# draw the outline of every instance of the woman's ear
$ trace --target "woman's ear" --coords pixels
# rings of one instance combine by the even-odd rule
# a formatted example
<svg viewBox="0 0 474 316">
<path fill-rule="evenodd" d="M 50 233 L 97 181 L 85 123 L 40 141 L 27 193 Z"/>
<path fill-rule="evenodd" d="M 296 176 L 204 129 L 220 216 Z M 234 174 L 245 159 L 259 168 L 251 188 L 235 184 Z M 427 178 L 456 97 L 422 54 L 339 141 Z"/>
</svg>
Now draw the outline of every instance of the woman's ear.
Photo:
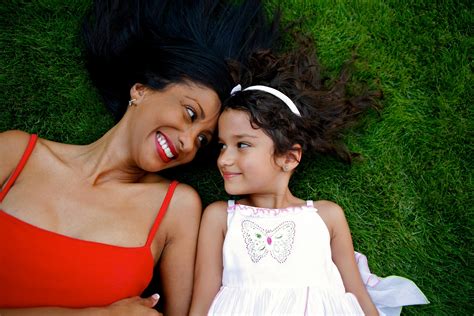
<svg viewBox="0 0 474 316">
<path fill-rule="evenodd" d="M 139 103 L 145 94 L 147 87 L 144 85 L 140 83 L 136 83 L 131 87 L 130 92 L 130 96 L 131 100 L 136 100 L 133 102 L 138 103 Z"/>
<path fill-rule="evenodd" d="M 289 171 L 293 171 L 299 164 L 301 160 L 302 154 L 302 149 L 301 145 L 297 144 L 294 144 L 292 148 L 279 159 L 279 164 L 283 171 L 287 172 Z"/>
</svg>

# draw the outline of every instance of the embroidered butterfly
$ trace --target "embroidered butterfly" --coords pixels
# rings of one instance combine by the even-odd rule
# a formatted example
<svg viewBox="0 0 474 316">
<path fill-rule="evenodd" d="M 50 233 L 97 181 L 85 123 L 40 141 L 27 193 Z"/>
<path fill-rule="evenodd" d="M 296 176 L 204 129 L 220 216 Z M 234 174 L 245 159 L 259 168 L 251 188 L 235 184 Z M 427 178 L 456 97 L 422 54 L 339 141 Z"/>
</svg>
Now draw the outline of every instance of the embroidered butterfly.
<svg viewBox="0 0 474 316">
<path fill-rule="evenodd" d="M 265 256 L 270 253 L 272 257 L 280 263 L 284 262 L 290 254 L 292 249 L 295 233 L 295 223 L 291 221 L 285 221 L 272 230 L 265 229 L 253 222 L 245 219 L 242 223 L 242 230 L 243 236 L 249 256 L 253 262 L 257 263 Z"/>
</svg>

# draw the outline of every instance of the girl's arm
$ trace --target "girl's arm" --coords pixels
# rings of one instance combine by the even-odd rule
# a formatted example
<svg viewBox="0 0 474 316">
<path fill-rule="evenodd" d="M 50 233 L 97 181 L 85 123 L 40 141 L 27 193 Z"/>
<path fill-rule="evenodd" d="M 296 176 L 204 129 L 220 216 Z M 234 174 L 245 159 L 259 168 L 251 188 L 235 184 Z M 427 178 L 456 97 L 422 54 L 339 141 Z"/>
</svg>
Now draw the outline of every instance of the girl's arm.
<svg viewBox="0 0 474 316">
<path fill-rule="evenodd" d="M 362 281 L 355 259 L 354 252 L 350 230 L 343 211 L 341 207 L 332 202 L 326 201 L 320 201 L 317 207 L 321 216 L 329 229 L 331 240 L 331 246 L 332 258 L 338 269 L 341 275 L 346 291 L 355 295 L 365 314 L 366 315 L 378 315 L 378 312 L 369 295 Z"/>
<path fill-rule="evenodd" d="M 212 204 L 207 207 L 202 218 L 198 242 L 198 248 L 195 272 L 193 295 L 190 313 L 191 316 L 196 316 L 207 315 L 209 309 L 214 298 L 218 292 L 222 283 L 223 263 L 223 246 L 227 225 L 227 203 L 220 201 Z"/>
<path fill-rule="evenodd" d="M 200 198 L 194 189 L 187 185 L 183 184 L 179 184 L 171 201 L 170 208 L 166 214 L 161 227 L 165 229 L 166 239 L 165 244 L 158 263 L 159 264 L 160 278 L 162 285 L 162 296 L 164 299 L 164 315 L 179 315 L 188 316 L 192 293 L 194 268 L 198 235 L 202 209 Z M 164 226 L 166 220 L 166 226 Z"/>
</svg>

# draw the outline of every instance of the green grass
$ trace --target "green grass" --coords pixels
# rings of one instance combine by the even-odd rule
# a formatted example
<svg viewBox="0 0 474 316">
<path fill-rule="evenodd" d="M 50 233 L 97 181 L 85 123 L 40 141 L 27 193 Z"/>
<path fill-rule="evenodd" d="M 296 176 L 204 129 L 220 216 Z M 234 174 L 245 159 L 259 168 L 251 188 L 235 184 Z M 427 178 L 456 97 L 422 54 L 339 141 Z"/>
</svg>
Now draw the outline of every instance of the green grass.
<svg viewBox="0 0 474 316">
<path fill-rule="evenodd" d="M 300 20 L 296 27 L 313 35 L 322 62 L 333 75 L 356 48 L 359 57 L 356 78 L 372 82 L 376 77 L 385 96 L 380 116 L 369 114 L 361 126 L 351 131 L 347 139 L 350 148 L 362 154 L 363 159 L 350 167 L 331 158 L 318 156 L 307 159 L 292 181 L 292 189 L 296 195 L 305 198 L 333 200 L 344 207 L 353 235 L 355 248 L 367 255 L 372 270 L 383 277 L 394 273 L 414 280 L 427 296 L 432 304 L 404 308 L 403 315 L 472 315 L 473 275 L 471 268 L 473 254 L 473 172 L 473 116 L 472 40 L 473 11 L 469 1 L 282 1 L 273 0 L 269 8 L 281 1 L 285 21 Z M 80 20 L 90 1 L 11 1 L 0 5 L 1 85 L 3 98 L 0 113 L 0 130 L 19 129 L 38 134 L 42 137 L 68 143 L 88 143 L 101 136 L 113 123 L 88 80 L 81 57 L 80 42 L 77 36 Z M 201 194 L 205 204 L 226 197 L 221 181 L 213 167 L 199 168 L 188 166 L 177 171 L 176 177 L 195 186 Z"/>
</svg>

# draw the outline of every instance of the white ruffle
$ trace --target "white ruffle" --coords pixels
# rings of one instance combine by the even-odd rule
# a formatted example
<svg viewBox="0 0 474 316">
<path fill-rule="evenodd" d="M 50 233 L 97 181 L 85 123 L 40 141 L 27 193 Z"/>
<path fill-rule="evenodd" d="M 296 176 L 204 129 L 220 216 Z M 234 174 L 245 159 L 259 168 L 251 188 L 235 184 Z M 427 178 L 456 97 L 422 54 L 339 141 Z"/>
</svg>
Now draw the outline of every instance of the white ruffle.
<svg viewBox="0 0 474 316">
<path fill-rule="evenodd" d="M 428 299 L 416 285 L 415 283 L 408 279 L 397 276 L 391 276 L 383 278 L 377 276 L 371 273 L 368 264 L 366 256 L 355 251 L 355 257 L 362 279 L 373 302 L 381 315 L 392 316 L 396 316 L 400 315 L 403 306 L 425 304 L 429 303 Z"/>
<path fill-rule="evenodd" d="M 296 315 L 364 315 L 360 307 L 355 296 L 349 293 L 338 293 L 334 291 L 320 289 L 311 287 L 301 288 L 275 288 L 241 287 L 228 287 L 222 286 L 207 315 L 241 315 L 250 316 L 283 315 L 287 316 Z"/>
<path fill-rule="evenodd" d="M 222 286 L 211 307 L 208 315 L 252 315 L 256 316 L 271 315 L 364 315 L 354 295 L 350 293 L 337 293 L 337 291 L 319 289 L 314 287 L 294 288 L 287 288 L 231 287 Z M 370 272 L 366 256 L 355 251 L 355 257 L 362 279 L 371 298 L 381 316 L 399 316 L 403 306 L 423 304 L 429 304 L 428 300 L 415 283 L 408 279 L 399 276 L 379 277 Z"/>
</svg>

